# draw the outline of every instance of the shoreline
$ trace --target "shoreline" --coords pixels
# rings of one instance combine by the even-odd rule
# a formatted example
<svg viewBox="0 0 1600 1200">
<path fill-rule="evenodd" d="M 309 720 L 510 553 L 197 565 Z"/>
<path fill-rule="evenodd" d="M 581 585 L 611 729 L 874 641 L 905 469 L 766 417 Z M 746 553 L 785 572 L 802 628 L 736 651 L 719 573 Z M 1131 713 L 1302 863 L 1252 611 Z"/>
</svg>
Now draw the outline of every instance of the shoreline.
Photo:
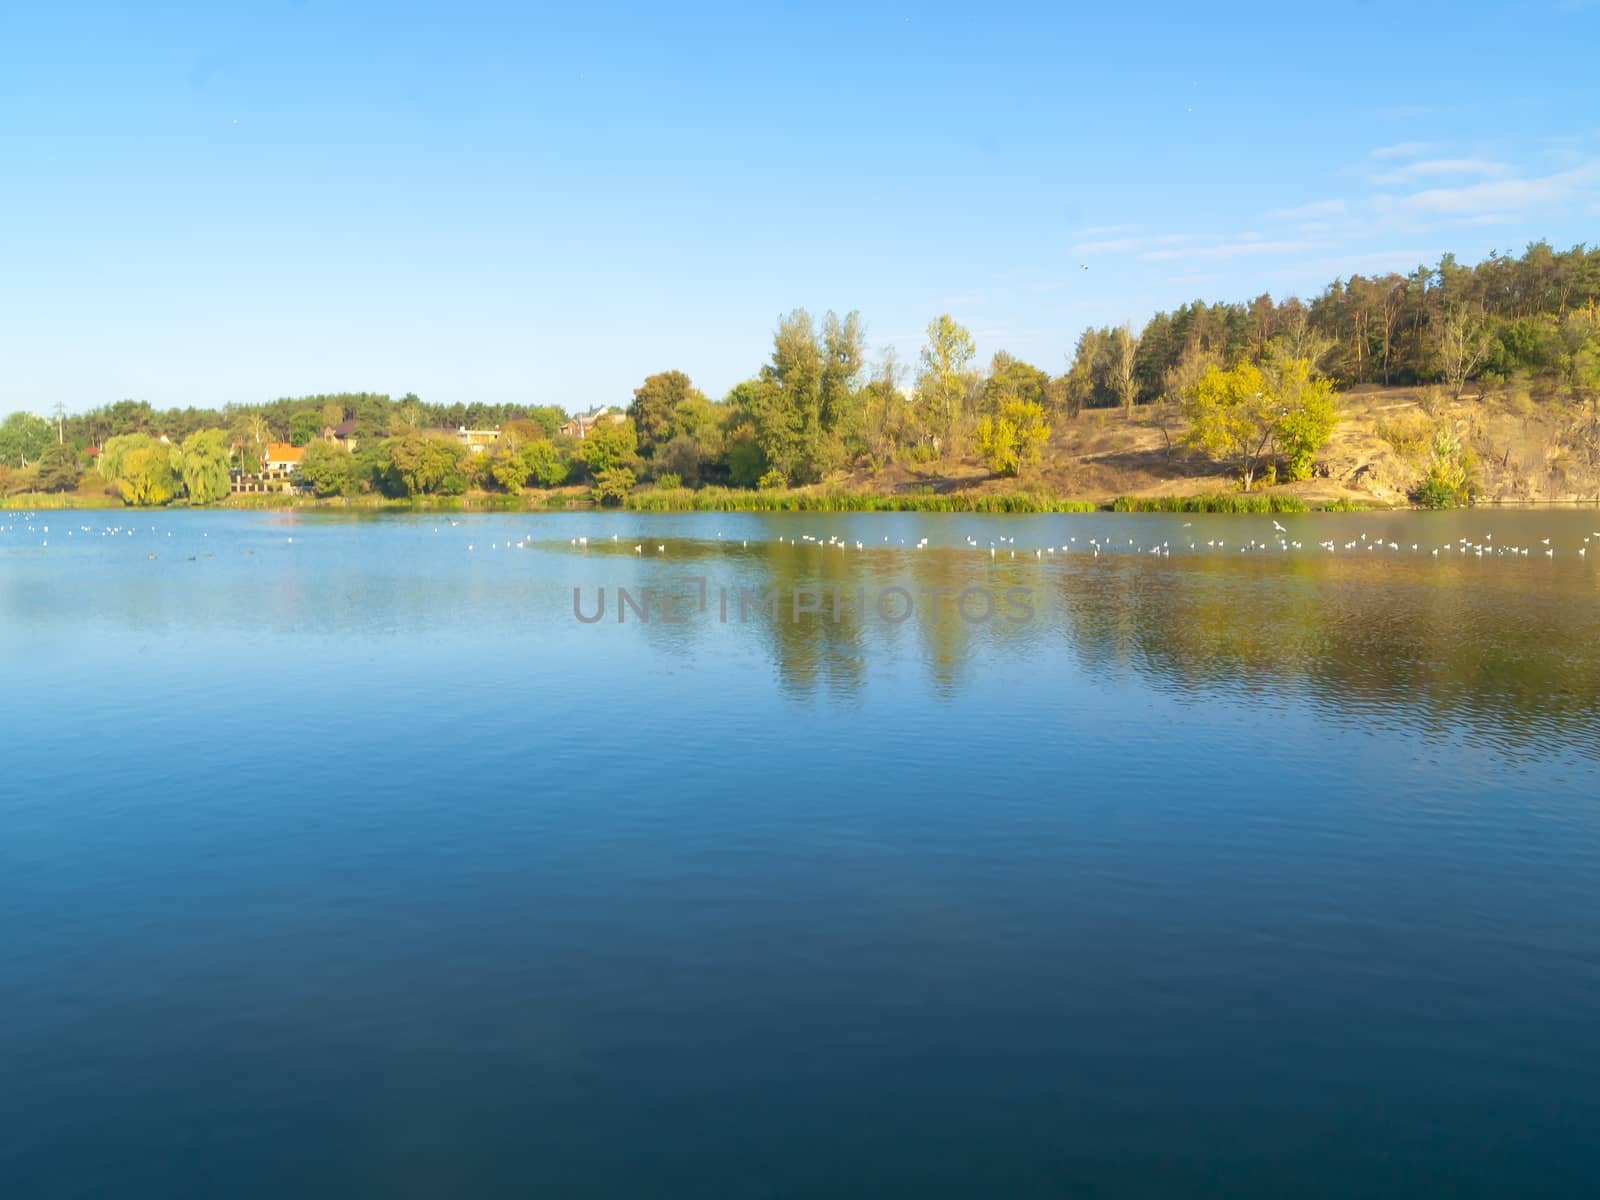
<svg viewBox="0 0 1600 1200">
<path fill-rule="evenodd" d="M 427 496 L 405 499 L 372 496 L 338 497 L 252 495 L 242 504 L 237 497 L 212 506 L 169 505 L 146 508 L 128 506 L 115 497 L 68 493 L 27 493 L 0 498 L 0 511 L 257 512 L 341 511 L 362 512 L 493 512 L 764 513 L 959 513 L 1005 515 L 1106 512 L 1284 514 L 1363 511 L 1428 511 L 1413 505 L 1344 498 L 1318 502 L 1283 493 L 1203 493 L 1187 496 L 1121 496 L 1109 499 L 1078 499 L 1025 491 L 1005 493 L 954 492 L 943 494 L 791 490 L 757 491 L 709 488 L 698 491 L 644 489 L 631 495 L 623 506 L 597 506 L 584 491 L 529 492 L 518 496 L 482 493 L 451 497 Z M 1471 508 L 1588 508 L 1600 506 L 1600 500 L 1517 500 L 1482 499 Z"/>
<path fill-rule="evenodd" d="M 792 490 L 755 491 L 709 488 L 698 491 L 644 489 L 631 495 L 624 505 L 596 505 L 586 491 L 527 492 L 519 496 L 487 493 L 402 499 L 375 496 L 331 497 L 256 494 L 203 506 L 178 504 L 144 507 L 126 505 L 117 497 L 76 493 L 26 493 L 0 498 L 0 511 L 253 512 L 345 511 L 350 512 L 454 512 L 771 513 L 787 512 L 824 513 L 968 513 L 1001 515 L 1114 512 L 1225 513 L 1301 513 L 1317 511 L 1378 511 L 1411 507 L 1347 499 L 1313 502 L 1288 494 L 1206 493 L 1189 496 L 1127 496 L 1089 500 L 1025 491 L 1002 493 L 954 492 L 943 494 Z"/>
</svg>

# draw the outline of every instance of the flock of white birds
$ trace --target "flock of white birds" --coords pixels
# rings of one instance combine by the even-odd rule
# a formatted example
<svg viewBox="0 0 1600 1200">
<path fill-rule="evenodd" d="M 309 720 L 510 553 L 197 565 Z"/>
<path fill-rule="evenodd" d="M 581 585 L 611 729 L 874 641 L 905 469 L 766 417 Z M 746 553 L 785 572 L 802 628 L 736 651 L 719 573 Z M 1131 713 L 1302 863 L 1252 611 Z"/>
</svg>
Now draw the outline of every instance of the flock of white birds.
<svg viewBox="0 0 1600 1200">
<path fill-rule="evenodd" d="M 1492 533 L 1485 533 L 1480 541 L 1466 537 L 1436 545 L 1404 544 L 1363 532 L 1348 541 L 1327 540 L 1315 543 L 1315 549 L 1332 554 L 1342 551 L 1426 552 L 1432 556 L 1456 553 L 1473 556 L 1525 556 L 1537 552 L 1553 558 L 1557 551 L 1550 537 L 1541 538 L 1536 546 L 1495 545 Z M 1174 549 L 1196 552 L 1229 551 L 1228 539 L 1180 537 L 1175 548 L 1171 539 L 1145 545 L 1131 539 L 1088 537 L 1081 542 L 1073 535 L 1064 544 L 1034 548 L 1031 553 L 1037 559 L 1080 552 L 1096 558 L 1102 553 L 1134 553 L 1170 557 Z M 1232 548 L 1239 553 L 1304 550 L 1304 542 L 1289 537 L 1289 530 L 1273 519 L 1273 538 L 1235 541 Z M 780 535 L 775 543 L 824 549 L 864 551 L 871 545 L 863 540 L 802 534 L 796 537 Z M 982 542 L 968 534 L 964 548 L 986 550 L 990 558 L 1017 558 L 1016 538 L 1003 536 Z M 927 536 L 914 542 L 885 536 L 881 544 L 895 549 L 926 550 L 933 544 Z M 490 549 L 529 549 L 539 544 L 530 534 L 525 539 L 491 544 Z M 1584 536 L 1575 553 L 1585 557 L 1591 540 L 1600 540 L 1600 530 Z M 585 550 L 592 544 L 587 536 L 569 538 L 569 547 Z M 632 553 L 642 556 L 650 549 L 650 542 L 632 544 Z M 603 545 L 623 545 L 620 535 L 614 534 Z M 667 543 L 654 543 L 654 553 L 666 554 Z M 741 548 L 748 548 L 749 539 L 740 539 Z M 477 546 L 469 543 L 467 550 L 476 552 Z M 1192 529 L 1192 522 L 1184 524 L 1184 530 Z M 724 540 L 719 530 L 715 540 Z"/>
<path fill-rule="evenodd" d="M 1130 553 L 1170 557 L 1174 550 L 1201 553 L 1285 553 L 1306 549 L 1302 541 L 1291 537 L 1286 527 L 1273 519 L 1271 537 L 1246 539 L 1201 538 L 1185 533 L 1178 538 L 1143 544 L 1131 538 L 1069 537 L 1065 543 L 1032 548 L 1035 559 L 1080 553 L 1096 558 L 1103 553 Z M 1559 548 L 1546 536 L 1529 545 L 1496 543 L 1491 532 L 1477 539 L 1464 536 L 1442 544 L 1402 543 L 1363 532 L 1347 541 L 1327 540 L 1314 543 L 1314 550 L 1331 554 L 1344 552 L 1395 553 L 1484 557 L 1556 557 Z M 59 537 L 133 538 L 141 535 L 163 539 L 157 527 L 80 524 L 57 531 Z M 802 534 L 797 537 L 778 536 L 776 544 L 863 552 L 870 544 L 859 540 Z M 24 513 L 19 523 L 0 526 L 0 534 L 37 538 L 40 549 L 50 547 L 51 526 L 39 521 L 35 513 Z M 1016 559 L 1015 537 L 1002 536 L 982 542 L 968 534 L 962 548 Z M 530 534 L 520 539 L 490 543 L 489 550 L 533 549 L 541 544 Z M 894 549 L 927 550 L 932 544 L 928 536 L 914 542 L 885 536 L 882 544 Z M 1600 541 L 1600 531 L 1594 531 L 1571 549 L 1584 558 L 1591 541 Z M 587 550 L 592 542 L 586 535 L 568 539 L 570 547 Z M 625 544 L 618 533 L 596 544 L 621 548 Z M 649 541 L 632 544 L 632 553 L 643 556 L 653 546 Z M 654 554 L 667 554 L 668 543 L 653 542 Z M 465 550 L 476 553 L 479 545 L 469 541 Z M 464 522 L 449 520 L 448 528 L 459 528 Z M 151 551 L 146 557 L 156 561 L 160 552 Z M 294 536 L 286 536 L 283 544 L 293 545 Z M 741 547 L 748 548 L 749 539 L 740 539 Z M 1194 527 L 1191 521 L 1182 527 L 1186 532 Z M 172 531 L 165 531 L 164 540 L 172 539 Z M 203 555 L 186 555 L 191 562 Z M 720 530 L 715 539 L 724 540 Z"/>
<path fill-rule="evenodd" d="M 161 539 L 162 534 L 154 525 L 146 529 L 132 526 L 110 525 L 98 527 L 80 524 L 75 527 L 57 530 L 56 537 L 59 544 L 63 535 L 66 539 L 96 537 L 100 539 L 145 536 Z M 0 534 L 8 535 L 19 534 L 39 538 L 39 548 L 48 550 L 50 543 L 51 525 L 36 523 L 37 513 L 25 513 L 20 515 L 24 523 L 0 526 Z M 187 556 L 190 561 L 214 557 L 213 551 Z M 148 552 L 147 558 L 154 561 L 161 556 L 155 552 Z M 165 531 L 164 538 L 170 540 L 173 535 L 171 531 Z M 201 532 L 201 539 L 209 541 L 209 533 Z M 246 549 L 244 554 L 253 554 L 252 550 Z"/>
</svg>

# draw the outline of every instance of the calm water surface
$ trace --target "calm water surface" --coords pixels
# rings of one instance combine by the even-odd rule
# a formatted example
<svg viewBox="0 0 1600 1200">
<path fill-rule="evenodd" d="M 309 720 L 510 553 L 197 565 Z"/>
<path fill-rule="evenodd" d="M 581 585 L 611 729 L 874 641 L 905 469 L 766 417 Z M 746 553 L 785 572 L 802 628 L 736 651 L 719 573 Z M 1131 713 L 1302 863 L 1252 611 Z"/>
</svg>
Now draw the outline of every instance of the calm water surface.
<svg viewBox="0 0 1600 1200">
<path fill-rule="evenodd" d="M 197 514 L 0 514 L 0 1193 L 8 1196 L 555 1195 L 1596 1195 L 1600 1178 L 1600 515 L 1588 512 L 1286 516 L 1283 544 L 1268 517 L 571 515 L 372 517 Z M 951 599 L 964 589 L 1026 588 L 1033 614 L 963 621 Z M 823 614 L 737 617 L 738 591 L 818 589 Z M 616 621 L 616 588 L 673 594 L 680 623 Z M 900 586 L 918 610 L 899 624 L 847 601 Z"/>
</svg>

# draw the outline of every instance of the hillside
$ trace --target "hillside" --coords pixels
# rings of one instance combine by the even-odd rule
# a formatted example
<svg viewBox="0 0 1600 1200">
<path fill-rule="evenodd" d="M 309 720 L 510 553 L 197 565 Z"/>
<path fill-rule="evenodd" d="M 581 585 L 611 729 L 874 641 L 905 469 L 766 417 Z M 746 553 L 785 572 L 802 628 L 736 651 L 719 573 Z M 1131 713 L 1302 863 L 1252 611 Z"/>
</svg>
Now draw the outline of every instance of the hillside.
<svg viewBox="0 0 1600 1200">
<path fill-rule="evenodd" d="M 1559 399 L 1534 400 L 1526 392 L 1472 393 L 1452 402 L 1435 388 L 1366 388 L 1342 395 L 1340 423 L 1320 455 L 1314 479 L 1268 489 L 1316 503 L 1345 500 L 1401 505 L 1427 465 L 1429 439 L 1440 422 L 1455 430 L 1476 458 L 1476 476 L 1481 502 L 1567 502 L 1600 500 L 1600 417 L 1593 408 Z M 1060 496 L 1106 501 L 1117 496 L 1181 496 L 1237 490 L 1237 482 L 1224 469 L 1181 447 L 1182 424 L 1169 407 L 1150 406 L 1137 409 L 1131 421 L 1119 410 L 1087 410 L 1074 419 L 1057 419 L 1041 465 L 1026 472 L 1020 484 Z M 974 457 L 917 470 L 894 466 L 875 473 L 858 471 L 850 480 L 850 488 L 868 491 L 984 492 L 1016 490 L 1019 481 L 993 477 Z"/>
</svg>

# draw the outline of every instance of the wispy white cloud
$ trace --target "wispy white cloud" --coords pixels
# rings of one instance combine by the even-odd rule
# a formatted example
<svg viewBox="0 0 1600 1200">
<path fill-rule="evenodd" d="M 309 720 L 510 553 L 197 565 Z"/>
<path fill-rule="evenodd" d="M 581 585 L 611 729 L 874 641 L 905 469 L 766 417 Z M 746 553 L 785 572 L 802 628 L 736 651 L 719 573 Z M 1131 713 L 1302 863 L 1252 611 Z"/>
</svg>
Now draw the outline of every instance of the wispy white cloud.
<svg viewBox="0 0 1600 1200">
<path fill-rule="evenodd" d="M 1070 247 L 1074 254 L 1085 255 L 1125 252 L 1139 249 L 1148 244 L 1146 239 L 1130 237 L 1077 243 Z"/>
<path fill-rule="evenodd" d="M 1440 148 L 1437 143 L 1419 142 L 1402 142 L 1374 149 L 1371 155 L 1374 159 L 1389 160 L 1415 158 L 1432 152 Z"/>
<path fill-rule="evenodd" d="M 1404 248 L 1328 256 L 1296 263 L 1294 268 L 1320 282 L 1332 277 L 1341 278 L 1353 274 L 1378 275 L 1392 273 L 1406 274 L 1420 264 L 1437 261 L 1443 252 L 1439 249 Z"/>
<path fill-rule="evenodd" d="M 1331 199 L 1316 201 L 1292 207 L 1269 210 L 1265 216 L 1272 219 L 1293 220 L 1306 220 L 1342 216 L 1347 210 L 1346 202 L 1342 199 Z"/>
<path fill-rule="evenodd" d="M 1513 170 L 1508 164 L 1478 158 L 1438 158 L 1412 162 L 1398 168 L 1377 173 L 1372 176 L 1373 182 L 1383 184 L 1397 184 L 1430 177 L 1471 176 L 1502 177 L 1512 174 Z"/>
<path fill-rule="evenodd" d="M 1379 107 L 1376 111 L 1379 115 L 1391 119 L 1407 119 L 1422 116 L 1432 116 L 1452 111 L 1450 107 L 1433 104 L 1404 104 Z"/>
<path fill-rule="evenodd" d="M 1300 253 L 1320 247 L 1322 243 L 1314 241 L 1270 241 L 1247 235 L 1225 242 L 1149 251 L 1139 256 L 1146 261 L 1171 261 L 1188 260 L 1219 261 L 1244 256 Z"/>
<path fill-rule="evenodd" d="M 1181 234 L 1152 234 L 1140 236 L 1123 237 L 1077 243 L 1071 247 L 1072 253 L 1085 256 L 1112 253 L 1131 253 L 1143 251 L 1159 246 L 1179 244 L 1191 240 L 1193 235 Z"/>
<path fill-rule="evenodd" d="M 1399 197 L 1380 194 L 1374 201 L 1379 211 L 1468 217 L 1496 213 L 1523 213 L 1574 201 L 1600 182 L 1600 159 L 1572 169 L 1538 177 L 1501 179 L 1451 188 L 1434 188 Z"/>
<path fill-rule="evenodd" d="M 1193 272 L 1168 277 L 1163 280 L 1167 285 L 1191 287 L 1212 284 L 1226 277 L 1217 273 L 1203 272 Z"/>
<path fill-rule="evenodd" d="M 1116 224 L 1110 225 L 1087 227 L 1078 231 L 1080 236 L 1091 238 L 1100 238 L 1134 234 L 1140 231 L 1141 226 L 1134 224 Z"/>
</svg>

